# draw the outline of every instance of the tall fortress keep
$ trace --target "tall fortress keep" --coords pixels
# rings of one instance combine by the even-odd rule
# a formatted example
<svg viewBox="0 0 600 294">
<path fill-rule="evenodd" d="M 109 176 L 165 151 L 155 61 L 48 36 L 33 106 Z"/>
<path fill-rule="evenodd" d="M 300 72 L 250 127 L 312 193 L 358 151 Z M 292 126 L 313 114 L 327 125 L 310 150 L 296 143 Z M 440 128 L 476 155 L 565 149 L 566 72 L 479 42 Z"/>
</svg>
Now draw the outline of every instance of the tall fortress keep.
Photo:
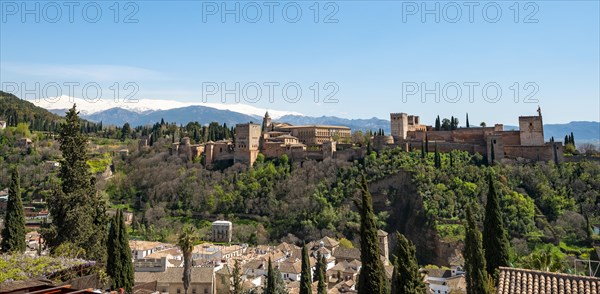
<svg viewBox="0 0 600 294">
<path fill-rule="evenodd" d="M 390 113 L 391 136 L 378 134 L 370 138 L 373 149 L 377 151 L 387 148 L 400 148 L 406 151 L 427 149 L 430 153 L 434 147 L 439 151 L 446 152 L 454 150 L 466 151 L 472 154 L 478 153 L 486 157 L 489 162 L 505 159 L 513 159 L 533 161 L 563 161 L 563 146 L 561 142 L 545 142 L 541 110 L 538 109 L 538 116 L 519 116 L 519 130 L 505 131 L 502 124 L 497 124 L 492 127 L 465 127 L 452 130 L 437 130 L 433 127 L 421 123 L 419 116 L 402 113 Z M 192 157 L 203 156 L 205 164 L 212 164 L 219 161 L 228 161 L 252 166 L 260 152 L 267 158 L 276 158 L 286 154 L 291 160 L 321 160 L 327 158 L 333 158 L 345 160 L 352 160 L 364 157 L 367 151 L 366 145 L 360 146 L 352 143 L 350 128 L 342 126 L 320 125 L 308 125 L 296 126 L 283 122 L 273 122 L 267 111 L 263 119 L 262 125 L 252 123 L 236 124 L 234 140 L 209 141 L 203 144 L 192 145 L 187 137 L 183 138 L 180 143 L 174 143 L 171 150 Z"/>
</svg>

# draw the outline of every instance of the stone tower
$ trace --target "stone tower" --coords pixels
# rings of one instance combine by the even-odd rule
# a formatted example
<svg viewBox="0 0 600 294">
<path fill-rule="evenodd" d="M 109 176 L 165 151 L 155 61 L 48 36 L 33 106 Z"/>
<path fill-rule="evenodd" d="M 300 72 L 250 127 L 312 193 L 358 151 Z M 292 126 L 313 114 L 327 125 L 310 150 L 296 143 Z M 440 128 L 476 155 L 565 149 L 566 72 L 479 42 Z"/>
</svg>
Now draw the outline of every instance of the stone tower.
<svg viewBox="0 0 600 294">
<path fill-rule="evenodd" d="M 235 140 L 234 163 L 241 163 L 250 166 L 253 164 L 256 159 L 259 152 L 259 142 L 261 134 L 261 126 L 257 124 L 251 123 L 247 123 L 245 124 L 237 124 L 235 131 Z"/>
<path fill-rule="evenodd" d="M 543 123 L 541 114 L 537 116 L 519 116 L 519 122 L 520 140 L 522 146 L 540 146 L 544 145 Z"/>
<path fill-rule="evenodd" d="M 391 113 L 390 115 L 391 127 L 391 134 L 395 141 L 403 140 L 407 138 L 406 137 L 408 129 L 408 115 L 405 113 Z"/>
<path fill-rule="evenodd" d="M 327 141 L 322 144 L 323 158 L 323 159 L 328 158 L 333 158 L 337 150 L 337 142 L 335 141 Z"/>
<path fill-rule="evenodd" d="M 378 230 L 377 234 L 378 236 L 379 246 L 380 250 L 380 254 L 384 256 L 386 265 L 389 263 L 389 250 L 388 237 L 388 233 L 382 230 Z"/>
<path fill-rule="evenodd" d="M 263 132 L 266 132 L 270 129 L 271 125 L 271 118 L 268 112 L 267 110 L 263 119 L 263 123 L 262 128 L 263 126 Z"/>
</svg>

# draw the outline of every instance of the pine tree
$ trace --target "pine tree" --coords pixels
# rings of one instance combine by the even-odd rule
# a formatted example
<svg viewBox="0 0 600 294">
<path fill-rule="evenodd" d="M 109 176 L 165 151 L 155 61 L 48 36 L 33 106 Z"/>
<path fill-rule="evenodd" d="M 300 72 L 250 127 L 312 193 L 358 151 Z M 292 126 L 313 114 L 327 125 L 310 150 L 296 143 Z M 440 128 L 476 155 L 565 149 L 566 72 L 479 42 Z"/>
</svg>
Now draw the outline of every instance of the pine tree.
<svg viewBox="0 0 600 294">
<path fill-rule="evenodd" d="M 190 226 L 186 226 L 183 230 L 178 239 L 178 245 L 183 254 L 183 269 L 184 267 L 182 280 L 183 282 L 185 294 L 187 294 L 187 291 L 191 282 L 192 257 L 192 252 L 195 241 L 195 230 Z"/>
<path fill-rule="evenodd" d="M 481 233 L 479 231 L 475 222 L 475 219 L 471 211 L 471 207 L 467 205 L 467 223 L 465 227 L 465 245 L 463 250 L 463 254 L 465 261 L 466 280 L 467 288 L 467 294 L 494 294 L 492 280 L 486 270 L 486 261 L 484 257 L 484 251 L 482 247 Z"/>
<path fill-rule="evenodd" d="M 299 294 L 312 294 L 312 286 L 311 269 L 308 251 L 305 243 L 302 248 L 302 261 L 301 272 L 300 289 Z"/>
<path fill-rule="evenodd" d="M 319 263 L 320 265 L 319 270 L 316 274 L 318 278 L 317 294 L 327 294 L 328 288 L 328 283 L 326 274 L 327 266 L 327 262 L 325 256 L 321 256 Z"/>
<path fill-rule="evenodd" d="M 87 163 L 88 156 L 87 151 L 87 138 L 81 134 L 81 124 L 75 104 L 68 112 L 65 118 L 65 123 L 61 124 L 59 142 L 63 158 L 59 175 L 61 182 L 61 188 L 49 197 L 48 205 L 53 220 L 44 236 L 51 248 L 55 248 L 62 243 L 69 242 L 75 246 L 85 250 L 85 258 L 102 262 L 106 262 L 106 244 L 108 221 L 106 214 L 106 201 L 96 191 L 94 178 Z"/>
<path fill-rule="evenodd" d="M 120 283 L 116 288 L 123 288 L 127 293 L 131 293 L 134 283 L 134 269 L 132 261 L 132 256 L 131 251 L 129 247 L 129 237 L 127 232 L 127 228 L 124 221 L 123 211 L 119 210 L 118 215 L 119 213 L 119 224 L 118 226 L 120 230 L 119 235 L 119 247 L 120 253 L 119 255 L 121 259 L 121 276 Z"/>
<path fill-rule="evenodd" d="M 20 181 L 19 173 L 17 167 L 15 167 L 12 173 L 7 205 L 6 207 L 5 222 L 2 232 L 2 240 L 1 247 L 3 252 L 24 252 L 26 249 L 25 237 L 26 239 L 25 226 L 25 220 L 22 202 L 21 200 Z"/>
<path fill-rule="evenodd" d="M 365 175 L 363 173 L 360 185 L 362 193 L 362 204 L 360 208 L 361 220 L 360 232 L 361 240 L 361 257 L 362 265 L 359 276 L 358 289 L 358 294 L 385 294 L 388 292 L 387 281 L 383 264 L 381 260 L 377 232 L 377 228 L 372 205 L 372 198 L 368 188 Z"/>
<path fill-rule="evenodd" d="M 403 235 L 397 232 L 396 234 L 398 241 L 398 245 L 396 256 L 394 262 L 394 274 L 392 278 L 393 282 L 392 287 L 392 294 L 426 294 L 426 289 L 423 278 L 419 272 L 419 267 L 416 258 L 416 249 L 414 244 Z"/>
<path fill-rule="evenodd" d="M 483 245 L 485 250 L 485 254 L 487 267 L 487 272 L 494 277 L 495 281 L 497 277 L 497 271 L 499 267 L 508 265 L 509 259 L 509 243 L 507 233 L 503 224 L 503 219 L 498 196 L 496 191 L 491 172 L 488 176 L 488 182 L 489 190 L 487 200 L 485 215 L 483 238 Z"/>
</svg>

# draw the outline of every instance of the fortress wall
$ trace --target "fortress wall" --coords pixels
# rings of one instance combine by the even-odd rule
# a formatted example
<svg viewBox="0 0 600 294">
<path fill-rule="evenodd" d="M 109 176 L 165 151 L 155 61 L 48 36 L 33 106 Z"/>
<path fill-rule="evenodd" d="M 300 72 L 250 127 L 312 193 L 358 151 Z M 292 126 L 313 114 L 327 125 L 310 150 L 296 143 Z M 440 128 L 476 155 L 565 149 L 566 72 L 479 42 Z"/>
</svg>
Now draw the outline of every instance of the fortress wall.
<svg viewBox="0 0 600 294">
<path fill-rule="evenodd" d="M 557 148 L 557 154 L 559 162 L 563 161 L 562 154 L 562 146 L 554 145 L 550 143 L 542 146 L 504 146 L 505 157 L 516 158 L 522 158 L 535 161 L 554 161 L 554 155 L 553 148 Z"/>
<path fill-rule="evenodd" d="M 520 145 L 520 132 L 518 131 L 505 131 L 501 133 L 502 139 L 505 145 Z"/>
</svg>

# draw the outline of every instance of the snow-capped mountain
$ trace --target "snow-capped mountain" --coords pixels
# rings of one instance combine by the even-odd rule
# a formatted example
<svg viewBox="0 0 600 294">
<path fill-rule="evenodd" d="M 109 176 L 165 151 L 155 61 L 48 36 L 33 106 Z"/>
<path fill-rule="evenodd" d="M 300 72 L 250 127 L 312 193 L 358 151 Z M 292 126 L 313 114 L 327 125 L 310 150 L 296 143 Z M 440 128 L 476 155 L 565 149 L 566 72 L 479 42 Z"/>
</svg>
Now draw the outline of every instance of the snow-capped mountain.
<svg viewBox="0 0 600 294">
<path fill-rule="evenodd" d="M 80 98 L 75 98 L 64 95 L 59 97 L 44 99 L 37 101 L 32 101 L 35 105 L 50 110 L 58 110 L 69 109 L 75 103 L 83 116 L 91 115 L 114 108 L 119 108 L 138 113 L 144 113 L 161 110 L 167 110 L 192 106 L 200 106 L 222 110 L 226 110 L 252 116 L 262 117 L 265 113 L 267 109 L 245 104 L 229 104 L 213 103 L 191 102 L 183 102 L 171 100 L 145 99 L 140 99 L 136 102 L 129 102 L 127 103 L 122 101 L 116 102 L 110 99 L 103 99 L 99 101 L 91 101 Z M 290 111 L 283 111 L 268 109 L 270 116 L 274 119 L 287 115 L 293 115 L 302 116 L 301 113 Z"/>
</svg>

